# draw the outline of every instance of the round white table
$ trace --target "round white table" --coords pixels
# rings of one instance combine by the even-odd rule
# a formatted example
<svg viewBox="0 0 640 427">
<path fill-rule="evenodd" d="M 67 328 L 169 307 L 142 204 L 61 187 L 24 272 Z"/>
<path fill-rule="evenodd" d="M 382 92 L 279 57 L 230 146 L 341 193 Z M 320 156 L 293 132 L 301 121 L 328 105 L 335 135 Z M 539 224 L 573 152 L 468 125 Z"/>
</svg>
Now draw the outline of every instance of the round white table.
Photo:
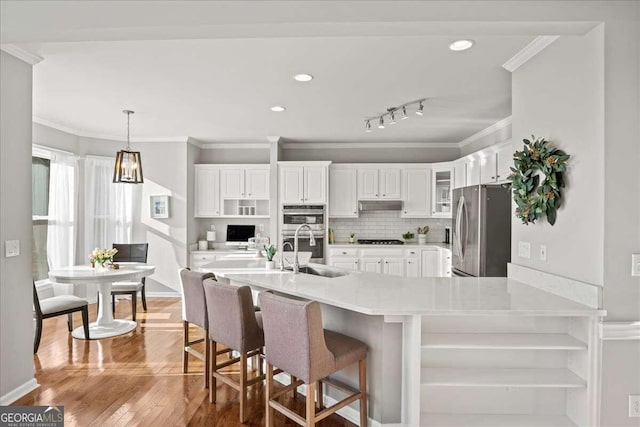
<svg viewBox="0 0 640 427">
<path fill-rule="evenodd" d="M 119 263 L 120 268 L 116 270 L 102 270 L 85 265 L 73 266 L 49 272 L 49 278 L 56 283 L 61 283 L 79 285 L 97 284 L 99 303 L 99 309 L 96 322 L 89 323 L 89 335 L 91 339 L 101 339 L 121 335 L 135 329 L 137 325 L 135 321 L 113 318 L 111 303 L 111 291 L 113 282 L 130 281 L 140 281 L 143 277 L 153 274 L 155 267 L 144 263 Z M 72 331 L 73 338 L 84 339 L 84 332 L 81 326 Z"/>
</svg>

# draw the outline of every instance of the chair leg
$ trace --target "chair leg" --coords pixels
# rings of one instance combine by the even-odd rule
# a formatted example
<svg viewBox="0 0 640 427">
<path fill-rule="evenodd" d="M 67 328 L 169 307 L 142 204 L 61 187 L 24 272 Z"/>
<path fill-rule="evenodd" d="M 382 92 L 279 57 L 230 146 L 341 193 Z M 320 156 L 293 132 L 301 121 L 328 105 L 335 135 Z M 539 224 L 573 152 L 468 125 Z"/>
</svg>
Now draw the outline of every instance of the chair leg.
<svg viewBox="0 0 640 427">
<path fill-rule="evenodd" d="M 137 303 L 137 293 L 135 292 L 131 294 L 132 310 L 132 320 L 135 321 L 136 321 Z"/>
<path fill-rule="evenodd" d="M 273 372 L 273 366 L 267 362 L 266 371 L 266 401 L 265 424 L 266 427 L 274 427 L 274 422 L 273 418 L 274 414 L 274 409 L 271 407 L 270 402 L 274 387 Z"/>
<path fill-rule="evenodd" d="M 88 306 L 84 306 L 82 310 L 82 317 L 83 323 L 84 335 L 86 340 L 90 340 L 89 329 L 89 319 Z"/>
<path fill-rule="evenodd" d="M 315 383 L 310 383 L 312 384 L 307 384 L 306 397 L 306 423 L 307 427 L 315 427 Z"/>
<path fill-rule="evenodd" d="M 240 379 L 239 384 L 240 388 L 239 392 L 240 406 L 240 422 L 244 424 L 247 420 L 247 370 L 248 366 L 247 361 L 247 356 L 246 352 L 241 352 L 240 357 Z"/>
<path fill-rule="evenodd" d="M 113 294 L 111 295 L 112 303 L 112 312 L 115 316 L 115 295 Z"/>
<path fill-rule="evenodd" d="M 96 302 L 96 311 L 99 312 L 99 308 L 100 300 L 99 293 L 95 294 L 97 295 Z"/>
<path fill-rule="evenodd" d="M 294 400 L 297 396 L 297 388 L 293 388 L 292 392 L 292 396 Z M 295 383 L 297 381 L 297 377 L 296 377 L 292 375 L 290 376 L 291 382 L 291 384 Z"/>
<path fill-rule="evenodd" d="M 204 332 L 205 333 L 204 340 L 204 385 L 205 389 L 209 388 L 210 366 L 210 361 L 211 357 L 209 341 L 209 333 L 208 329 L 205 329 Z"/>
<path fill-rule="evenodd" d="M 318 410 L 322 410 L 324 406 L 323 401 L 323 385 L 321 381 L 317 381 L 316 383 L 317 395 L 317 402 L 316 406 Z"/>
<path fill-rule="evenodd" d="M 67 316 L 67 321 L 69 333 L 73 331 L 73 315 L 72 313 L 68 313 Z"/>
<path fill-rule="evenodd" d="M 187 346 L 188 348 L 189 336 L 189 324 L 187 321 L 183 321 L 183 373 L 187 373 L 188 369 L 188 353 L 186 350 Z"/>
<path fill-rule="evenodd" d="M 263 363 L 262 353 L 261 353 L 257 355 L 258 367 L 258 376 L 262 376 L 264 374 L 264 370 Z"/>
<path fill-rule="evenodd" d="M 360 400 L 360 427 L 366 427 L 368 422 L 367 395 L 366 368 L 366 359 L 361 359 L 359 362 L 359 387 L 361 395 Z"/>
<path fill-rule="evenodd" d="M 143 309 L 146 313 L 147 309 L 147 306 L 145 290 L 145 285 L 144 282 L 141 291 L 141 297 L 142 301 Z"/>
<path fill-rule="evenodd" d="M 36 328 L 34 338 L 34 354 L 36 354 L 39 348 L 40 343 L 41 339 L 42 329 L 42 318 L 38 317 L 36 319 Z"/>
<path fill-rule="evenodd" d="M 211 359 L 210 374 L 209 395 L 209 399 L 210 403 L 216 403 L 216 394 L 217 380 L 215 376 L 217 369 L 217 361 L 216 357 L 217 349 L 217 344 L 214 340 L 210 340 L 210 349 Z"/>
</svg>

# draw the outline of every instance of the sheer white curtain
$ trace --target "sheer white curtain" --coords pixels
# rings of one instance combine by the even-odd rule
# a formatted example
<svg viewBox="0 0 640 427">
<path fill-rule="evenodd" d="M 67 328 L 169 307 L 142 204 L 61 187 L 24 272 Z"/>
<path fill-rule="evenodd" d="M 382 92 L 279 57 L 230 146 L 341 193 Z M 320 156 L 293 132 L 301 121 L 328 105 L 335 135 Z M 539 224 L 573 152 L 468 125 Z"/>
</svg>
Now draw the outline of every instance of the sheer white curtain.
<svg viewBox="0 0 640 427">
<path fill-rule="evenodd" d="M 110 248 L 113 243 L 130 243 L 132 237 L 134 190 L 135 184 L 113 184 L 113 170 L 115 159 L 90 156 L 86 157 L 85 164 L 85 238 L 84 247 L 87 254 L 95 248 Z"/>
<path fill-rule="evenodd" d="M 77 177 L 77 160 L 75 155 L 53 152 L 50 158 L 49 196 L 48 213 L 47 242 L 47 257 L 50 270 L 75 264 L 76 243 Z"/>
</svg>

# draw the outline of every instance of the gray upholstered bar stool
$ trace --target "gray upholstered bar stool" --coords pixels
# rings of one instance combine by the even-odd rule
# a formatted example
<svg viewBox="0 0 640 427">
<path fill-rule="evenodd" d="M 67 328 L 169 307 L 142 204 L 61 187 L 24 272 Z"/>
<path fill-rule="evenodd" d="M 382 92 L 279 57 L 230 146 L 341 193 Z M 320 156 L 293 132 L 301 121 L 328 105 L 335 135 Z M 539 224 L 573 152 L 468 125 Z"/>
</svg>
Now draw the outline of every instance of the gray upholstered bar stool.
<svg viewBox="0 0 640 427">
<path fill-rule="evenodd" d="M 211 273 L 206 273 L 194 272 L 187 268 L 180 270 L 182 293 L 183 333 L 183 373 L 187 373 L 188 369 L 189 355 L 190 354 L 204 362 L 204 380 L 205 388 L 209 388 L 209 373 L 210 357 L 208 341 L 209 327 L 206 302 L 203 285 L 203 280 L 208 279 L 214 280 L 215 276 Z M 190 341 L 189 334 L 189 329 L 191 323 L 205 330 L 203 338 Z M 205 341 L 204 348 L 204 354 L 194 349 L 192 345 Z M 231 352 L 227 349 L 219 352 L 220 354 Z"/>
<path fill-rule="evenodd" d="M 252 379 L 247 379 L 247 361 L 249 357 L 260 355 L 264 344 L 264 336 L 262 328 L 261 312 L 255 312 L 250 287 L 246 286 L 240 287 L 221 284 L 214 280 L 208 278 L 203 284 L 207 303 L 209 328 L 210 354 L 216 354 L 219 343 L 240 353 L 238 357 L 218 363 L 215 357 L 211 360 L 211 386 L 209 390 L 210 402 L 216 402 L 216 379 L 221 381 L 238 391 L 240 403 L 240 423 L 247 422 L 247 391 L 248 387 L 264 380 L 261 360 L 258 365 L 259 369 L 258 375 Z M 223 368 L 239 362 L 240 364 L 239 373 L 240 377 L 239 381 L 235 381 L 219 372 Z"/>
<path fill-rule="evenodd" d="M 360 426 L 367 426 L 366 373 L 366 358 L 368 350 L 366 344 L 347 336 L 328 330 L 323 330 L 320 303 L 313 301 L 302 301 L 289 299 L 269 292 L 261 292 L 260 299 L 265 337 L 265 355 L 267 364 L 266 399 L 266 425 L 270 427 L 274 425 L 273 411 L 274 409 L 303 426 L 312 426 L 341 408 L 356 400 L 360 400 Z M 306 418 L 302 417 L 278 402 L 276 398 L 302 384 L 306 384 Z M 359 390 L 353 390 L 343 385 L 332 382 L 326 377 L 356 362 L 359 364 Z M 323 382 L 351 395 L 328 408 L 323 408 Z M 290 385 L 274 391 L 273 371 L 274 365 L 298 379 Z M 318 413 L 314 405 L 316 388 L 318 393 Z"/>
</svg>

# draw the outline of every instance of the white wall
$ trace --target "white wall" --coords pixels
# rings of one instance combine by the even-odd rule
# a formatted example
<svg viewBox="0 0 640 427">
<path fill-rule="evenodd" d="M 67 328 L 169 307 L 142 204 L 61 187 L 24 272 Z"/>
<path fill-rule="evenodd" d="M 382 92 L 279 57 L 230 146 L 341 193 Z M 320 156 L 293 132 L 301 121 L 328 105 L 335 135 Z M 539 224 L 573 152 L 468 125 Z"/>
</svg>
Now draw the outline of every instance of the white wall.
<svg viewBox="0 0 640 427">
<path fill-rule="evenodd" d="M 383 148 L 373 148 L 369 147 L 361 148 L 312 148 L 283 148 L 280 160 L 291 161 L 318 161 L 329 160 L 335 163 L 428 163 L 454 160 L 460 157 L 460 151 L 456 144 L 452 147 L 418 148 L 399 148 L 388 145 Z M 379 144 L 383 146 L 386 144 Z"/>
<path fill-rule="evenodd" d="M 230 149 L 203 148 L 200 153 L 199 158 L 199 163 L 212 164 L 216 163 L 221 164 L 268 164 L 270 160 L 270 152 L 268 146 L 264 148 L 254 148 L 248 149 L 246 148 Z"/>
<path fill-rule="evenodd" d="M 32 381 L 34 377 L 33 356 L 32 285 L 31 160 L 32 80 L 32 66 L 2 51 L 0 55 L 0 240 L 2 246 L 0 261 L 0 398 L 4 402 L 4 397 L 13 390 Z M 20 241 L 21 254 L 17 257 L 5 258 L 4 241 L 16 239 Z"/>
<path fill-rule="evenodd" d="M 544 219 L 525 226 L 514 215 L 512 225 L 512 259 L 514 263 L 599 285 L 603 285 L 604 181 L 604 74 L 603 28 L 599 27 L 584 36 L 570 36 L 562 37 L 513 73 L 512 106 L 514 150 L 522 150 L 522 139 L 534 135 L 548 139 L 553 144 L 571 155 L 566 176 L 567 186 L 563 191 L 563 204 L 558 212 L 556 225 L 552 226 Z M 532 256 L 530 260 L 518 257 L 518 245 L 520 241 L 531 242 Z M 547 245 L 547 262 L 539 261 L 538 256 L 540 244 Z"/>
</svg>

